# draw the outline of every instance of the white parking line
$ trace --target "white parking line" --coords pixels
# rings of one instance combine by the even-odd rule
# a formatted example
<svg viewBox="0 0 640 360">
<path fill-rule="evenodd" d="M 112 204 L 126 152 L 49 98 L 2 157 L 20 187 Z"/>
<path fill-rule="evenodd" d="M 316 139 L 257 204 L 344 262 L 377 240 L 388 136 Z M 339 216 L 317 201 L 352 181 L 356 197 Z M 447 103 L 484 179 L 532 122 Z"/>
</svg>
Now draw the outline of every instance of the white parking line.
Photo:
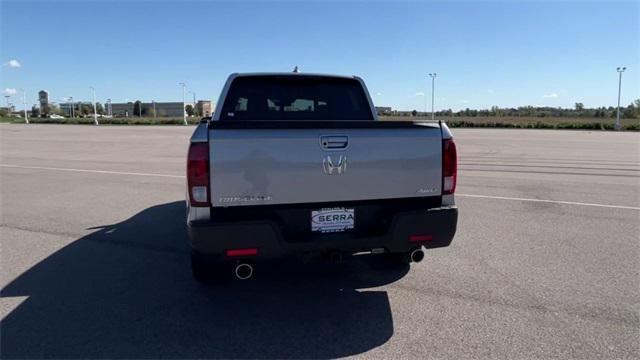
<svg viewBox="0 0 640 360">
<path fill-rule="evenodd" d="M 507 200 L 515 201 L 534 202 L 550 203 L 567 205 L 588 206 L 594 207 L 613 208 L 619 209 L 640 210 L 640 207 L 625 206 L 617 205 L 601 204 L 593 203 L 573 202 L 569 201 L 547 200 L 543 199 L 523 198 L 509 197 L 495 196 L 483 195 L 461 194 L 456 194 L 456 196 L 465 197 L 490 199 Z"/>
<path fill-rule="evenodd" d="M 115 171 L 93 170 L 87 169 L 61 168 L 50 167 L 30 166 L 24 166 L 5 164 L 0 164 L 0 167 L 17 168 L 25 169 L 48 170 L 57 171 L 80 172 L 90 173 L 113 174 L 121 175 L 144 176 L 160 177 L 177 178 L 186 178 L 182 175 L 161 174 L 153 173 L 123 172 Z"/>
<path fill-rule="evenodd" d="M 561 204 L 566 205 L 585 206 L 634 210 L 640 210 L 640 207 L 590 203 L 540 199 L 496 196 L 468 194 L 456 194 L 456 196 L 464 197 L 505 200 L 514 201 L 535 202 Z M 43 170 L 60 171 L 77 172 L 121 175 L 144 176 L 174 178 L 186 178 L 182 175 L 176 175 L 152 173 L 126 172 L 84 169 L 64 168 L 33 166 L 25 166 L 6 164 L 0 164 L 0 167 L 30 169 Z"/>
</svg>

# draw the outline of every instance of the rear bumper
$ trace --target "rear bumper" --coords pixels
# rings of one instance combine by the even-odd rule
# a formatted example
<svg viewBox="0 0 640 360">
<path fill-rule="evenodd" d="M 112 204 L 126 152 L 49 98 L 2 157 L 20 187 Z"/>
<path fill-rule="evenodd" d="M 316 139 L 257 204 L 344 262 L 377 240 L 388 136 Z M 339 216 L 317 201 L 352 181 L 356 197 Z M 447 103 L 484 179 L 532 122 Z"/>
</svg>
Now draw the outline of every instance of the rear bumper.
<svg viewBox="0 0 640 360">
<path fill-rule="evenodd" d="M 348 233 L 313 234 L 307 238 L 285 239 L 274 221 L 250 221 L 228 222 L 194 221 L 188 223 L 188 231 L 190 244 L 193 250 L 208 255 L 224 258 L 227 249 L 258 248 L 256 259 L 265 260 L 298 255 L 311 255 L 338 251 L 343 253 L 350 254 L 382 248 L 391 253 L 403 253 L 420 246 L 427 248 L 445 247 L 450 244 L 456 232 L 458 212 L 457 206 L 396 213 L 386 234 L 380 236 L 356 237 Z M 409 242 L 411 235 L 422 235 L 421 242 Z"/>
</svg>

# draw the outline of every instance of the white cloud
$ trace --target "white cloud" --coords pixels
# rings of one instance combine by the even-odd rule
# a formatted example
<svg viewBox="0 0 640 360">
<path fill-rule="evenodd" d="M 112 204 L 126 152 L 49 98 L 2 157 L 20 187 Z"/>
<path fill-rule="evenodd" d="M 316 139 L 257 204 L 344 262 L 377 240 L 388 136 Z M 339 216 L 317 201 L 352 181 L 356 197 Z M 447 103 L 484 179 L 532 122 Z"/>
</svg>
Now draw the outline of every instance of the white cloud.
<svg viewBox="0 0 640 360">
<path fill-rule="evenodd" d="M 14 96 L 17 92 L 18 91 L 14 88 L 5 88 L 3 91 L 3 92 L 5 95 Z"/>
<path fill-rule="evenodd" d="M 15 59 L 12 59 L 2 65 L 4 66 L 8 66 L 12 68 L 17 68 L 21 67 L 21 65 L 19 61 Z"/>
<path fill-rule="evenodd" d="M 417 92 L 416 91 L 415 96 L 425 96 L 425 93 L 423 92 Z"/>
<path fill-rule="evenodd" d="M 554 93 L 549 93 L 551 94 L 545 94 L 541 97 L 546 98 L 558 98 L 558 94 Z"/>
<path fill-rule="evenodd" d="M 468 100 L 462 100 L 459 102 L 466 104 L 470 103 L 470 101 Z"/>
<path fill-rule="evenodd" d="M 378 96 L 382 96 L 382 93 L 381 92 L 377 92 L 376 95 Z"/>
</svg>

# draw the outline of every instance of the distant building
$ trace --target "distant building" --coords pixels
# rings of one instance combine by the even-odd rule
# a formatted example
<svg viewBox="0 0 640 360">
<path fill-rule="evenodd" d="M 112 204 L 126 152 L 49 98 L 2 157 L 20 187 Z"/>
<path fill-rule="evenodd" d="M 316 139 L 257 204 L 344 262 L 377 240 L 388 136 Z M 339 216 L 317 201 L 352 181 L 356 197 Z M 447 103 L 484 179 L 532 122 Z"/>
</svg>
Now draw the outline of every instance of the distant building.
<svg viewBox="0 0 640 360">
<path fill-rule="evenodd" d="M 154 110 L 157 117 L 182 117 L 184 113 L 183 102 L 145 102 L 141 104 L 142 112 L 142 116 L 147 117 L 154 117 Z M 112 116 L 117 117 L 126 117 L 141 116 L 136 112 L 134 113 L 134 102 L 129 102 L 127 103 L 110 103 L 111 111 Z M 213 111 L 213 107 L 211 101 L 205 100 L 200 100 L 195 104 L 200 114 L 206 114 L 211 115 Z M 190 102 L 186 102 L 184 105 L 195 105 Z"/>
<path fill-rule="evenodd" d="M 8 112 L 6 113 L 12 113 L 16 112 L 16 109 L 14 105 L 13 104 L 9 104 L 9 105 L 4 107 L 0 107 L 0 110 L 4 110 Z"/>
<path fill-rule="evenodd" d="M 65 113 L 63 114 L 68 117 L 69 116 L 71 116 L 71 111 L 73 104 L 73 103 L 68 102 L 66 103 L 60 103 L 59 106 L 61 111 Z"/>
<path fill-rule="evenodd" d="M 196 107 L 197 111 L 200 116 L 204 116 L 207 117 L 212 116 L 214 110 L 212 102 L 209 100 L 198 100 Z"/>
<path fill-rule="evenodd" d="M 74 111 L 74 116 L 79 116 L 79 112 L 78 109 L 82 106 L 88 106 L 92 108 L 93 108 L 93 103 L 91 102 L 67 102 L 65 103 L 60 103 L 59 105 L 60 109 L 64 112 L 65 116 L 71 116 L 72 114 L 72 106 Z"/>
<path fill-rule="evenodd" d="M 155 102 L 155 109 L 157 117 L 183 117 L 184 113 L 183 103 L 181 102 Z M 153 103 L 144 103 L 142 107 L 149 107 L 153 110 Z M 194 105 L 188 102 L 184 104 L 185 105 Z"/>
<path fill-rule="evenodd" d="M 40 105 L 40 109 L 44 109 L 44 108 L 48 107 L 49 103 L 49 95 L 48 91 L 44 90 L 42 90 L 38 92 L 39 103 Z"/>
<path fill-rule="evenodd" d="M 115 117 L 126 117 L 133 116 L 134 104 L 135 103 L 129 102 L 127 103 L 111 103 L 108 105 L 110 108 L 110 114 Z"/>
</svg>

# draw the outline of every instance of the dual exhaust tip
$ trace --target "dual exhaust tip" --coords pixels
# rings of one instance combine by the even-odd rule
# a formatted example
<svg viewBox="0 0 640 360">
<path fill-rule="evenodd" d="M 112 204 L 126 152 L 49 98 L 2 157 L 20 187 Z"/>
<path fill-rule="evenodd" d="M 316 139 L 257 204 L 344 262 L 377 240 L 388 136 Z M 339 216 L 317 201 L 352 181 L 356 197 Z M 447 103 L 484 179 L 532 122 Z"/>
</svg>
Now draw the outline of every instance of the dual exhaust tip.
<svg viewBox="0 0 640 360">
<path fill-rule="evenodd" d="M 253 276 L 254 272 L 253 266 L 247 263 L 238 263 L 234 269 L 234 274 L 237 279 L 242 280 L 248 280 Z M 410 258 L 411 262 L 417 263 L 421 262 L 424 258 L 424 251 L 421 249 L 415 249 L 410 252 Z M 336 262 L 337 263 L 341 262 L 342 258 L 339 254 L 332 254 L 331 258 L 332 262 Z"/>
<path fill-rule="evenodd" d="M 237 279 L 242 280 L 247 280 L 251 278 L 253 276 L 254 272 L 253 266 L 247 263 L 240 263 L 235 267 L 234 272 L 234 274 Z"/>
<path fill-rule="evenodd" d="M 410 258 L 411 262 L 417 263 L 421 262 L 424 258 L 424 251 L 421 249 L 414 249 L 414 250 L 410 252 Z"/>
</svg>

